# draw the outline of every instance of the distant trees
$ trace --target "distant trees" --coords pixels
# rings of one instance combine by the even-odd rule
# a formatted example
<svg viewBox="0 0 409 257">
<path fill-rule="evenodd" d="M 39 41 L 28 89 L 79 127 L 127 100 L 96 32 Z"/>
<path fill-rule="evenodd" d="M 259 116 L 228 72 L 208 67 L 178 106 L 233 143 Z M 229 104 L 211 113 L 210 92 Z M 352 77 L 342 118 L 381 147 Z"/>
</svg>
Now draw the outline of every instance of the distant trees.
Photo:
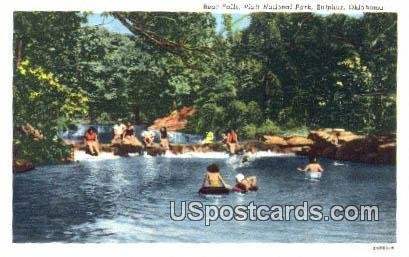
<svg viewBox="0 0 409 257">
<path fill-rule="evenodd" d="M 244 29 L 235 31 L 231 14 L 223 15 L 224 30 L 217 34 L 215 17 L 209 13 L 171 13 L 115 12 L 109 13 L 127 27 L 134 35 L 126 35 L 110 32 L 100 27 L 85 25 L 86 15 L 73 12 L 16 12 L 14 16 L 14 58 L 15 69 L 14 86 L 14 122 L 16 126 L 29 122 L 46 134 L 55 135 L 56 131 L 70 123 L 86 119 L 98 123 L 110 123 L 120 117 L 150 123 L 155 119 L 183 106 L 195 106 L 198 111 L 188 124 L 186 131 L 200 134 L 210 130 L 218 133 L 229 128 L 236 128 L 242 137 L 253 138 L 266 133 L 284 133 L 289 130 L 304 132 L 307 128 L 328 127 L 340 127 L 359 132 L 394 132 L 396 128 L 396 79 L 397 37 L 396 13 L 366 13 L 361 19 L 339 14 L 324 16 L 311 13 L 250 13 L 250 25 Z M 51 83 L 58 83 L 64 91 L 58 91 Z M 42 75 L 36 75 L 29 70 L 41 72 L 48 79 L 42 79 Z M 71 111 L 63 106 L 76 106 Z"/>
</svg>

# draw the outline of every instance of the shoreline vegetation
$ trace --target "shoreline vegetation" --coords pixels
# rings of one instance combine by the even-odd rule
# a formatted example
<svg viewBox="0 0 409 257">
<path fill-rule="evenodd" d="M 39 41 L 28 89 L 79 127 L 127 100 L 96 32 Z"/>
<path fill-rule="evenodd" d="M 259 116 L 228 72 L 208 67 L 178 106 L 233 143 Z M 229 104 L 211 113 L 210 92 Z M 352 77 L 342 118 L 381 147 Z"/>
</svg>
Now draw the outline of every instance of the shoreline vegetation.
<svg viewBox="0 0 409 257">
<path fill-rule="evenodd" d="M 84 12 L 23 12 L 15 11 L 13 17 L 13 171 L 31 170 L 36 166 L 71 161 L 73 149 L 82 147 L 68 145 L 58 136 L 61 131 L 72 131 L 75 124 L 90 124 L 111 125 L 121 119 L 134 125 L 149 124 L 188 134 L 203 135 L 210 131 L 217 136 L 232 130 L 237 134 L 243 151 L 254 147 L 258 150 L 312 154 L 329 158 L 370 163 L 394 164 L 396 156 L 396 79 L 397 57 L 397 13 L 365 13 L 359 17 L 343 14 L 322 15 L 318 13 L 268 13 L 230 14 L 171 12 L 107 12 L 99 14 Z M 206 145 L 173 145 L 170 150 L 176 153 L 187 151 L 226 151 L 221 144 Z M 91 16 L 102 20 L 109 17 L 129 32 L 108 30 L 103 24 L 97 26 L 90 23 Z M 183 128 L 172 127 L 168 120 L 163 124 L 155 123 L 156 119 L 173 113 Z M 137 149 L 103 145 L 102 150 L 122 155 Z M 146 149 L 148 154 L 155 155 L 162 153 L 163 149 L 154 147 Z M 184 116 L 190 118 L 184 123 L 180 123 Z M 245 21 L 246 26 L 239 26 L 240 21 Z M 346 129 L 322 129 L 318 128 L 342 128 Z M 186 106 L 184 115 L 180 110 Z"/>
</svg>

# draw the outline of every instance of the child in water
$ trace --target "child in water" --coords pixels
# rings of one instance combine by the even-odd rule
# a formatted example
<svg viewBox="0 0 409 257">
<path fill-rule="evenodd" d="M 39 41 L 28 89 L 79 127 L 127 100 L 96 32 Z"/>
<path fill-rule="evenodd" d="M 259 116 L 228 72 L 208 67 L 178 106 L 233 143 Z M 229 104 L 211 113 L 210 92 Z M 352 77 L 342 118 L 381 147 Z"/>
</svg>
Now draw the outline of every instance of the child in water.
<svg viewBox="0 0 409 257">
<path fill-rule="evenodd" d="M 241 173 L 240 173 L 235 176 L 236 180 L 236 184 L 235 187 L 241 190 L 246 192 L 250 190 L 253 191 L 257 190 L 258 188 L 256 184 L 257 184 L 257 180 L 256 176 L 252 176 L 246 177 Z"/>
<path fill-rule="evenodd" d="M 205 187 L 206 183 L 207 181 L 210 187 L 221 187 L 230 188 L 230 186 L 225 183 L 220 173 L 219 166 L 216 164 L 212 164 L 207 167 L 207 172 L 204 178 L 203 182 L 202 187 Z"/>
</svg>

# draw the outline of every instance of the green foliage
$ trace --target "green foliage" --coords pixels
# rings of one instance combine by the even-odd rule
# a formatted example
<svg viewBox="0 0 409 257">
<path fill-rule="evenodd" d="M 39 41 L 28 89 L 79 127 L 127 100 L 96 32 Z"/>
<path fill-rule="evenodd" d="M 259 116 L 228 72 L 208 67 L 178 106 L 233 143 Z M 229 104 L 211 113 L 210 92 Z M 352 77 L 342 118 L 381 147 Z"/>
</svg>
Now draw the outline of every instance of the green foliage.
<svg viewBox="0 0 409 257">
<path fill-rule="evenodd" d="M 238 132 L 244 139 L 255 139 L 257 134 L 257 126 L 251 123 L 249 124 L 247 124 L 241 127 L 240 128 Z"/>
<path fill-rule="evenodd" d="M 121 35 L 96 26 L 82 26 L 86 15 L 73 12 L 15 12 L 14 47 L 15 56 L 14 99 L 14 121 L 16 126 L 29 122 L 44 133 L 46 140 L 52 140 L 60 128 L 82 119 L 97 123 L 107 124 L 119 118 L 129 118 L 148 124 L 182 106 L 195 106 L 197 112 L 184 131 L 203 134 L 209 130 L 219 134 L 230 128 L 237 129 L 241 138 L 254 138 L 264 134 L 306 134 L 309 128 L 338 127 L 360 132 L 396 132 L 396 102 L 397 16 L 391 13 L 366 13 L 360 19 L 338 14 L 324 16 L 308 13 L 251 13 L 249 26 L 241 30 L 234 29 L 232 15 L 223 15 L 224 30 L 216 34 L 216 20 L 210 13 L 122 12 L 108 13 L 127 27 L 134 35 Z M 43 155 L 55 156 L 42 148 Z M 60 144 L 55 140 L 53 147 Z M 54 149 L 56 153 L 66 153 Z M 26 142 L 19 145 L 32 145 Z"/>
<path fill-rule="evenodd" d="M 37 164 L 54 162 L 63 160 L 71 153 L 68 146 L 64 145 L 56 134 L 73 120 L 84 118 L 88 113 L 88 97 L 86 93 L 75 85 L 76 79 L 75 73 L 76 59 L 74 48 L 76 42 L 77 32 L 83 19 L 75 13 L 71 12 L 60 13 L 42 12 L 15 12 L 14 17 L 15 26 L 14 31 L 15 65 L 13 87 L 13 134 L 14 158 L 21 158 L 30 160 Z M 43 139 L 36 141 L 19 130 L 20 126 L 26 123 L 30 124 L 41 132 Z"/>
<path fill-rule="evenodd" d="M 273 135 L 280 134 L 282 131 L 280 127 L 272 121 L 270 119 L 266 119 L 261 125 L 261 126 L 257 128 L 257 134 L 260 135 Z"/>
<path fill-rule="evenodd" d="M 62 160 L 70 154 L 69 147 L 62 144 L 61 140 L 57 136 L 58 131 L 62 130 L 64 125 L 78 116 L 83 116 L 87 114 L 88 106 L 88 98 L 84 92 L 72 90 L 59 82 L 52 73 L 47 73 L 41 68 L 34 68 L 30 67 L 29 61 L 25 60 L 17 67 L 17 71 L 13 88 L 14 98 L 14 127 L 16 128 L 21 125 L 28 123 L 40 130 L 44 137 L 40 141 L 35 141 L 31 138 L 18 130 L 14 131 L 14 143 L 16 150 L 17 158 L 25 158 L 30 160 L 37 164 Z"/>
</svg>

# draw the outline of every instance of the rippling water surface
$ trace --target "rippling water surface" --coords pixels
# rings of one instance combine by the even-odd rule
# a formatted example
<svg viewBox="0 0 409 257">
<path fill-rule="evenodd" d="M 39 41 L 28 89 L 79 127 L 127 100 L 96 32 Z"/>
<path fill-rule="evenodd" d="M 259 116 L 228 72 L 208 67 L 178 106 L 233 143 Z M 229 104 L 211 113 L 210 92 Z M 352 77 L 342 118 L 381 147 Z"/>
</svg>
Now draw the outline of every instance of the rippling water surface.
<svg viewBox="0 0 409 257">
<path fill-rule="evenodd" d="M 305 164 L 305 157 L 283 156 L 267 153 L 259 153 L 258 157 L 244 165 L 240 164 L 240 158 L 216 153 L 214 154 L 150 157 L 107 158 L 102 160 L 94 157 L 84 158 L 79 162 L 67 165 L 43 166 L 34 171 L 14 176 L 14 196 L 13 234 L 14 242 L 182 242 L 395 242 L 396 179 L 394 166 L 380 166 L 325 160 L 320 160 L 326 169 L 320 181 L 307 180 L 302 174 L 296 172 L 296 168 Z M 275 205 L 293 204 L 300 205 L 306 200 L 310 204 L 321 204 L 326 211 L 334 204 L 345 205 L 349 204 L 360 205 L 367 204 L 379 206 L 379 222 L 353 221 L 215 221 L 209 226 L 205 226 L 203 221 L 171 221 L 170 216 L 170 201 L 175 201 L 180 209 L 180 201 L 192 201 L 197 199 L 205 204 L 217 204 L 242 205 L 252 201 L 256 204 Z M 258 176 L 259 191 L 243 195 L 235 193 L 217 197 L 203 197 L 197 193 L 207 166 L 214 161 L 221 165 L 222 174 L 229 185 L 233 183 L 236 172 Z"/>
</svg>

